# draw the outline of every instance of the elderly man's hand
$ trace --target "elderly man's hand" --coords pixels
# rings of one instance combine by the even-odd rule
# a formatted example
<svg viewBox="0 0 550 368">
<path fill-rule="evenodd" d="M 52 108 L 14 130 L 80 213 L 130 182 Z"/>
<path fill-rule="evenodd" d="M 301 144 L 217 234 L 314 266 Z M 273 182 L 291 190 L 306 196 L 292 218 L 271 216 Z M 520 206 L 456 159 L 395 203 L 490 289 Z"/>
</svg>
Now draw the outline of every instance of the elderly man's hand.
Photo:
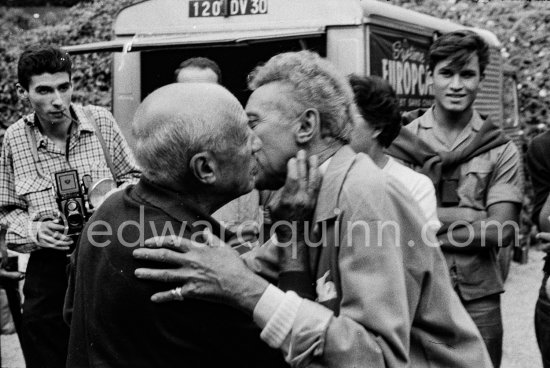
<svg viewBox="0 0 550 368">
<path fill-rule="evenodd" d="M 181 287 L 171 290 L 154 294 L 151 299 L 155 302 L 162 302 L 192 298 L 205 300 L 234 306 L 252 312 L 269 283 L 248 269 L 237 253 L 212 234 L 206 234 L 207 244 L 198 243 L 191 240 L 179 237 L 155 237 L 145 241 L 146 248 L 138 249 L 133 252 L 134 258 L 168 264 L 166 268 L 162 269 L 140 268 L 136 269 L 135 274 L 138 278 L 171 283 L 181 283 Z"/>
<path fill-rule="evenodd" d="M 268 207 L 270 211 L 274 229 L 281 249 L 280 258 L 282 271 L 304 271 L 307 267 L 307 247 L 305 233 L 312 230 L 312 219 L 321 183 L 321 177 L 318 166 L 318 160 L 316 156 L 311 156 L 307 162 L 305 151 L 300 150 L 295 158 L 290 159 L 287 165 L 287 178 L 284 186 L 277 194 Z"/>
<path fill-rule="evenodd" d="M 280 221 L 295 222 L 302 225 L 305 221 L 310 221 L 313 215 L 320 187 L 321 179 L 318 166 L 318 160 L 317 156 L 312 156 L 307 160 L 305 151 L 300 150 L 295 158 L 291 158 L 287 164 L 287 176 L 284 187 L 279 191 L 273 200 L 268 206 L 270 211 L 273 222 Z"/>
</svg>

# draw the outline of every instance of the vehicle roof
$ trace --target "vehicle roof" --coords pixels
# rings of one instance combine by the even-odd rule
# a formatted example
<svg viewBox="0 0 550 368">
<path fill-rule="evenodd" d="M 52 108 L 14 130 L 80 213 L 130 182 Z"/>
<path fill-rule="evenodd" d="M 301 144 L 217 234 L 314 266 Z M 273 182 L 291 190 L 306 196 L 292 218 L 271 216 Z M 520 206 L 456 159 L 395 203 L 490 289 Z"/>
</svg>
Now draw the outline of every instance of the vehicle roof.
<svg viewBox="0 0 550 368">
<path fill-rule="evenodd" d="M 209 17 L 205 18 L 189 18 L 190 1 L 174 0 L 148 0 L 134 4 L 122 9 L 117 16 L 114 27 L 115 33 L 118 37 L 141 35 L 142 36 L 167 34 L 196 34 L 208 32 L 250 32 L 250 38 L 257 32 L 264 32 L 271 30 L 314 29 L 322 30 L 329 26 L 347 26 L 365 23 L 382 23 L 386 22 L 399 23 L 411 29 L 436 31 L 443 33 L 468 28 L 459 24 L 379 1 L 367 0 L 267 0 L 268 13 L 249 16 Z M 491 46 L 501 47 L 497 37 L 491 32 L 483 29 L 469 28 L 481 35 Z M 247 1 L 245 0 L 226 0 L 230 1 Z"/>
</svg>

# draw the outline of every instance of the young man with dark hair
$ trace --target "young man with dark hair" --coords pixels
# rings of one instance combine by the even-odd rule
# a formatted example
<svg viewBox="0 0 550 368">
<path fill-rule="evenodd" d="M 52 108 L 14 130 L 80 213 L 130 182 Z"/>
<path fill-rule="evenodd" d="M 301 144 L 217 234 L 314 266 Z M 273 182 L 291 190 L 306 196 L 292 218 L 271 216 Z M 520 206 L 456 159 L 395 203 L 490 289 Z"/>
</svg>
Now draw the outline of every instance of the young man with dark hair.
<svg viewBox="0 0 550 368">
<path fill-rule="evenodd" d="M 57 47 L 37 45 L 29 48 L 21 54 L 18 64 L 17 94 L 30 104 L 34 112 L 17 121 L 7 129 L 3 143 L 0 164 L 0 224 L 7 228 L 6 241 L 9 248 L 22 252 L 31 252 L 27 268 L 25 284 L 21 341 L 27 367 L 61 367 L 65 365 L 69 330 L 62 318 L 63 302 L 67 286 L 66 269 L 68 262 L 68 251 L 74 240 L 69 236 L 53 192 L 56 187 L 54 174 L 72 169 L 77 170 L 79 177 L 90 174 L 93 180 L 111 177 L 119 183 L 136 179 L 139 173 L 126 144 L 111 114 L 105 109 L 94 106 L 83 107 L 72 104 L 71 60 L 68 54 Z"/>
<path fill-rule="evenodd" d="M 386 80 L 376 76 L 369 76 L 363 77 L 352 74 L 349 79 L 360 115 L 355 123 L 354 130 L 350 145 L 357 152 L 366 153 L 380 168 L 403 184 L 410 192 L 421 208 L 430 226 L 435 229 L 439 228 L 440 224 L 437 217 L 435 189 L 429 178 L 409 168 L 387 155 L 384 151 L 394 140 L 398 136 L 401 129 L 401 116 L 399 102 L 395 93 L 391 86 Z"/>
<path fill-rule="evenodd" d="M 217 63 L 210 59 L 203 57 L 193 57 L 182 62 L 175 71 L 175 81 L 179 83 L 186 82 L 208 82 L 221 84 L 222 78 L 221 71 Z"/>
<path fill-rule="evenodd" d="M 407 126 L 392 148 L 392 154 L 419 167 L 420 171 L 429 174 L 435 184 L 438 201 L 438 216 L 443 225 L 438 237 L 447 261 L 453 285 L 462 302 L 481 332 L 495 367 L 500 367 L 502 352 L 502 320 L 500 306 L 500 295 L 504 290 L 497 257 L 500 247 L 508 246 L 516 240 L 522 197 L 519 153 L 516 147 L 490 119 L 481 116 L 473 107 L 489 58 L 489 48 L 482 38 L 472 31 L 458 31 L 443 35 L 432 44 L 429 53 L 430 77 L 435 97 L 435 105 Z"/>
</svg>

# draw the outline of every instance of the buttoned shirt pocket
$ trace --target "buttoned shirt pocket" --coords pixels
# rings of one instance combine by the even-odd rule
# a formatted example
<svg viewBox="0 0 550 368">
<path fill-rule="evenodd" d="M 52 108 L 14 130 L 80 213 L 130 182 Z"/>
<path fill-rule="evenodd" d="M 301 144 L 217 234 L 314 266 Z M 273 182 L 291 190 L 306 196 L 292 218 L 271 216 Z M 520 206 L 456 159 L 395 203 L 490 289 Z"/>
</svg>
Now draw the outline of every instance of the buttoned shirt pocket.
<svg viewBox="0 0 550 368">
<path fill-rule="evenodd" d="M 29 206 L 28 211 L 34 221 L 46 216 L 52 217 L 57 211 L 57 206 L 52 188 L 52 182 L 45 178 L 30 176 L 15 181 L 15 188 L 16 194 L 23 198 Z"/>
<path fill-rule="evenodd" d="M 486 198 L 488 189 L 488 185 L 495 166 L 494 162 L 477 157 L 462 166 L 461 181 L 459 184 L 458 193 L 460 201 L 459 207 L 467 207 L 479 210 L 486 210 Z"/>
</svg>

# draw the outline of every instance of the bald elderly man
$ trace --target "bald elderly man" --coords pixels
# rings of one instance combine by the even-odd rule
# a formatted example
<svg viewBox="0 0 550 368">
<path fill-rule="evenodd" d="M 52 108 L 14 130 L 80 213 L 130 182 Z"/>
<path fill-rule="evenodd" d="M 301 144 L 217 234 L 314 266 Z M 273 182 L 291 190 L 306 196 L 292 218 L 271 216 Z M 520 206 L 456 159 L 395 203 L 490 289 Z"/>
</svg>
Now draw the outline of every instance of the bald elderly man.
<svg viewBox="0 0 550 368">
<path fill-rule="evenodd" d="M 134 269 L 152 264 L 132 258 L 133 249 L 143 244 L 144 239 L 161 234 L 177 234 L 190 239 L 201 239 L 197 235 L 207 228 L 217 236 L 229 236 L 211 214 L 223 205 L 253 188 L 257 165 L 254 155 L 262 144 L 247 125 L 247 117 L 237 99 L 221 86 L 214 84 L 179 84 L 163 86 L 148 96 L 137 110 L 132 131 L 136 143 L 134 152 L 143 173 L 138 184 L 112 195 L 95 213 L 86 226 L 75 254 L 71 282 L 74 286 L 74 308 L 71 319 L 68 367 L 186 367 L 286 367 L 281 354 L 260 340 L 260 331 L 245 312 L 251 306 L 231 305 L 192 299 L 164 304 L 150 303 L 151 294 L 166 289 L 165 284 L 134 278 Z"/>
</svg>

